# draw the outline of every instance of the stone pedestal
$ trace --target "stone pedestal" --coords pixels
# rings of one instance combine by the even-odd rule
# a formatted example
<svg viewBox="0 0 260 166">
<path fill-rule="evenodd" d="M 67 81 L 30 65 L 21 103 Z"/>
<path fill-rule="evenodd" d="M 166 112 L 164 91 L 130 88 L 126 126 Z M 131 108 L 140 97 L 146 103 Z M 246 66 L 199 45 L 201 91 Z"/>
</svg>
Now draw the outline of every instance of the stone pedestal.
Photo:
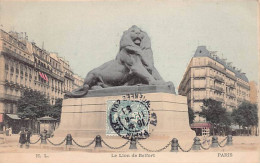
<svg viewBox="0 0 260 166">
<path fill-rule="evenodd" d="M 59 128 L 55 131 L 54 136 L 59 136 L 64 137 L 68 134 L 71 134 L 73 138 L 78 137 L 95 138 L 96 135 L 101 135 L 103 139 L 109 139 L 111 138 L 116 139 L 121 138 L 118 136 L 106 136 L 107 120 L 107 113 L 106 115 L 107 107 L 107 101 L 112 100 L 121 100 L 129 95 L 131 101 L 131 94 L 140 93 L 140 91 L 145 98 L 150 101 L 150 110 L 157 114 L 157 124 L 154 129 L 149 138 L 145 140 L 151 139 L 155 140 L 159 139 L 165 139 L 170 140 L 173 138 L 177 138 L 181 143 L 183 139 L 189 139 L 192 144 L 193 139 L 195 136 L 195 132 L 190 129 L 189 123 L 187 101 L 186 97 L 177 95 L 167 92 L 167 88 L 164 89 L 157 86 L 147 86 L 141 89 L 146 89 L 146 92 L 141 90 L 137 85 L 136 87 L 131 87 L 136 89 L 129 89 L 125 87 L 106 89 L 106 91 L 115 90 L 112 96 L 105 96 L 106 92 L 102 97 L 101 92 L 98 93 L 100 97 L 93 97 L 93 92 L 88 94 L 92 96 L 87 96 L 83 98 L 74 98 L 64 99 L 63 104 L 61 118 L 61 122 Z"/>
</svg>

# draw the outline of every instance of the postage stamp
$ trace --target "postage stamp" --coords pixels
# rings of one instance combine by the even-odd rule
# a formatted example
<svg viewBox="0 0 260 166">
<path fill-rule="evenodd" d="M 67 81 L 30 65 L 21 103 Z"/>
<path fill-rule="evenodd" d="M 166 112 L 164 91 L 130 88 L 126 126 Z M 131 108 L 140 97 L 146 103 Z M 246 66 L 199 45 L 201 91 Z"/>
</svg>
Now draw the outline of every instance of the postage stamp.
<svg viewBox="0 0 260 166">
<path fill-rule="evenodd" d="M 107 101 L 107 129 L 106 134 L 109 135 L 114 135 L 116 134 L 121 136 L 125 138 L 130 137 L 141 137 L 143 138 L 148 137 L 149 126 L 150 118 L 150 112 L 149 108 L 145 103 L 141 101 L 122 100 L 119 100 L 115 101 Z"/>
</svg>

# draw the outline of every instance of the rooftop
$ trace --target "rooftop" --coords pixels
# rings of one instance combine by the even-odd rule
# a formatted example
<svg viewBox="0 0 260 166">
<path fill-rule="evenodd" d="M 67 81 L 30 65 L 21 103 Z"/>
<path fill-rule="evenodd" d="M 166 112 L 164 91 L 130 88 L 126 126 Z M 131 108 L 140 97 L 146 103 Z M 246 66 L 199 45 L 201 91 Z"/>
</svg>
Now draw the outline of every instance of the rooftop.
<svg viewBox="0 0 260 166">
<path fill-rule="evenodd" d="M 246 76 L 244 72 L 243 74 L 240 70 L 236 70 L 235 67 L 233 67 L 227 63 L 226 64 L 225 60 L 221 59 L 217 56 L 212 56 L 210 51 L 208 50 L 207 50 L 206 46 L 198 46 L 198 47 L 194 55 L 194 57 L 208 57 L 216 61 L 221 64 L 227 69 L 235 73 L 235 76 L 247 82 L 249 82 L 247 77 Z"/>
</svg>

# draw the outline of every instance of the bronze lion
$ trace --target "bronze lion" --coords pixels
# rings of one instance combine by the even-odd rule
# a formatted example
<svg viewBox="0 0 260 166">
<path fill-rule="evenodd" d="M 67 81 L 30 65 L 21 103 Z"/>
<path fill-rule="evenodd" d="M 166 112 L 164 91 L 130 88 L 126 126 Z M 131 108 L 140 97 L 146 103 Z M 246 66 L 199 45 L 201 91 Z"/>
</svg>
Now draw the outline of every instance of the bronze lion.
<svg viewBox="0 0 260 166">
<path fill-rule="evenodd" d="M 149 85 L 161 85 L 166 83 L 162 78 L 158 72 L 154 65 L 153 53 L 151 47 L 151 43 L 150 39 L 146 33 L 136 26 L 135 25 L 124 32 L 122 37 L 120 41 L 120 49 L 115 59 L 105 63 L 102 65 L 90 71 L 85 78 L 83 86 L 70 92 L 65 95 L 67 97 L 81 97 L 87 94 L 89 90 L 93 90 L 103 88 L 118 86 L 125 86 L 146 84 Z"/>
</svg>

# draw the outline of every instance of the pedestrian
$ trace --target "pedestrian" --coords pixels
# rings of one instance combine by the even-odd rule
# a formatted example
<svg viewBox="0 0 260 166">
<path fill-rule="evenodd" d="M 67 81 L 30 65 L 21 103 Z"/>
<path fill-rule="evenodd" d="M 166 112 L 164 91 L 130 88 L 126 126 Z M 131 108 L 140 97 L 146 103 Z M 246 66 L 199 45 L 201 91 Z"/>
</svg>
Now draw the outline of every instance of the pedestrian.
<svg viewBox="0 0 260 166">
<path fill-rule="evenodd" d="M 31 135 L 32 134 L 30 129 L 29 128 L 26 134 L 27 142 L 30 143 L 30 139 Z"/>
<path fill-rule="evenodd" d="M 9 136 L 13 135 L 12 134 L 12 128 L 10 126 L 9 131 Z"/>
<path fill-rule="evenodd" d="M 25 129 L 26 128 L 22 127 L 20 133 L 19 131 L 20 136 L 19 140 L 20 146 L 21 149 L 23 146 L 26 142 L 26 136 Z"/>
<path fill-rule="evenodd" d="M 26 129 L 26 148 L 29 148 L 30 142 L 31 133 L 30 129 Z"/>
<path fill-rule="evenodd" d="M 9 128 L 7 126 L 6 131 L 6 136 L 9 136 Z"/>
</svg>

